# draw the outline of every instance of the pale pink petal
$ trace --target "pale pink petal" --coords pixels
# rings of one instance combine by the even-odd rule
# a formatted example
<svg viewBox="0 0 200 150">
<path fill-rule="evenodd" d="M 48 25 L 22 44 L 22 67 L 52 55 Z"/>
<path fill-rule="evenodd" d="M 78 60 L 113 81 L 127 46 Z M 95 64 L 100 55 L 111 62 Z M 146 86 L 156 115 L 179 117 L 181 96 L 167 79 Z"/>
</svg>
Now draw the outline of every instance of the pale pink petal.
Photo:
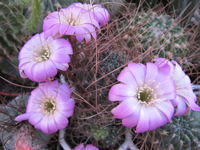
<svg viewBox="0 0 200 150">
<path fill-rule="evenodd" d="M 157 77 L 158 71 L 158 66 L 156 64 L 150 63 L 148 61 L 147 65 L 146 76 L 145 80 L 145 84 L 148 84 L 146 85 L 151 86 L 152 83 L 155 82 L 155 78 Z"/>
<path fill-rule="evenodd" d="M 65 110 L 70 110 L 74 108 L 75 104 L 74 98 L 73 100 L 72 98 L 70 99 L 66 102 L 60 102 L 56 105 L 58 105 L 60 111 Z"/>
<path fill-rule="evenodd" d="M 22 114 L 16 117 L 15 120 L 16 121 L 21 121 L 29 119 L 29 117 L 31 117 L 34 113 L 35 112 L 30 112 L 28 113 Z"/>
<path fill-rule="evenodd" d="M 47 76 L 49 77 L 53 77 L 57 74 L 57 70 L 54 64 L 51 60 L 47 60 L 46 62 L 45 60 L 45 66 L 44 64 L 45 68 L 45 71 Z"/>
<path fill-rule="evenodd" d="M 37 113 L 37 112 L 33 114 L 28 120 L 32 125 L 36 125 L 37 124 L 43 119 L 44 115 L 41 113 Z"/>
<path fill-rule="evenodd" d="M 54 117 L 56 125 L 57 126 L 59 130 L 64 128 L 68 125 L 68 121 L 69 122 L 67 118 L 58 111 L 55 111 L 54 113 Z"/>
<path fill-rule="evenodd" d="M 59 112 L 64 115 L 66 118 L 67 116 L 67 118 L 72 116 L 74 112 L 74 109 L 70 109 L 72 110 L 63 110 Z"/>
<path fill-rule="evenodd" d="M 175 116 L 179 116 L 184 114 L 186 110 L 186 105 L 184 100 L 185 99 L 179 96 L 177 96 L 176 99 L 177 103 L 178 102 L 176 111 L 174 115 Z"/>
<path fill-rule="evenodd" d="M 142 105 L 139 118 L 138 123 L 136 129 L 135 133 L 136 132 L 137 133 L 141 133 L 147 131 L 149 128 L 149 120 L 150 116 L 149 112 L 146 107 L 147 106 Z"/>
<path fill-rule="evenodd" d="M 42 120 L 41 119 L 40 127 L 41 125 L 40 129 L 46 134 L 49 134 L 48 125 L 48 116 L 44 116 Z"/>
<path fill-rule="evenodd" d="M 48 129 L 49 133 L 54 133 L 58 131 L 58 129 L 55 122 L 54 118 L 49 116 L 48 121 Z"/>
<path fill-rule="evenodd" d="M 164 113 L 164 114 L 166 117 L 168 121 L 170 121 L 172 117 L 174 112 L 174 108 L 171 102 L 169 101 L 161 101 L 163 102 L 158 103 L 160 102 L 156 103 L 154 103 L 154 106 L 159 110 Z"/>
<path fill-rule="evenodd" d="M 137 83 L 135 79 L 130 71 L 122 71 L 117 78 L 117 80 L 121 82 L 127 84 L 125 85 L 129 85 L 132 86 L 136 91 L 137 89 L 136 90 L 137 86 Z"/>
<path fill-rule="evenodd" d="M 113 86 L 112 87 L 109 92 L 109 94 L 117 95 L 122 96 L 128 97 L 129 96 L 134 96 L 138 93 L 137 92 L 134 87 L 129 85 L 123 84 L 117 84 Z"/>
<path fill-rule="evenodd" d="M 144 82 L 146 74 L 146 66 L 142 64 L 130 63 L 129 62 L 128 67 L 130 70 L 135 79 L 138 84 L 139 87 L 142 87 L 144 84 Z"/>
<path fill-rule="evenodd" d="M 68 85 L 66 83 L 62 84 L 61 86 L 59 86 L 58 90 L 57 99 L 62 99 L 63 103 L 64 102 L 68 101 L 71 94 L 71 92 Z"/>
<path fill-rule="evenodd" d="M 53 52 L 50 57 L 50 61 L 51 60 L 54 62 L 55 61 L 59 63 L 69 63 L 70 62 L 70 58 L 67 52 L 65 52 L 57 50 L 58 51 Z"/>
<path fill-rule="evenodd" d="M 39 62 L 41 63 L 37 63 L 33 68 L 33 77 L 34 81 L 38 82 L 42 81 L 46 81 L 47 76 L 46 75 L 44 66 L 44 62 Z"/>
<path fill-rule="evenodd" d="M 57 69 L 64 71 L 66 71 L 67 70 L 69 66 L 68 63 L 62 63 L 62 64 L 54 61 L 54 63 Z"/>
<path fill-rule="evenodd" d="M 133 113 L 138 106 L 139 105 L 141 105 L 137 102 L 139 101 L 135 98 L 129 98 L 129 99 L 122 101 L 118 106 L 111 110 L 112 113 L 114 114 L 115 118 L 122 119 L 126 117 L 127 117 Z"/>
<path fill-rule="evenodd" d="M 85 32 L 84 28 L 81 26 L 76 26 L 74 27 L 77 40 L 80 42 L 84 39 L 86 33 Z"/>
<path fill-rule="evenodd" d="M 127 117 L 122 119 L 122 124 L 127 127 L 131 128 L 136 126 L 138 123 L 140 115 L 141 109 L 141 105 L 138 105 L 138 106 L 134 111 L 132 114 Z"/>
</svg>

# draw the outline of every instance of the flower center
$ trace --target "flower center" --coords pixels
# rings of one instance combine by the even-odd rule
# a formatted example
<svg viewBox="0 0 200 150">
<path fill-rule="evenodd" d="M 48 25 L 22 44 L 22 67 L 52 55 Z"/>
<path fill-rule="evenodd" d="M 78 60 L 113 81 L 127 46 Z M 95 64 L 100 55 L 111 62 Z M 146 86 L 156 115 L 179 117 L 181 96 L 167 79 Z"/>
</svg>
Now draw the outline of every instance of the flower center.
<svg viewBox="0 0 200 150">
<path fill-rule="evenodd" d="M 46 115 L 49 115 L 53 113 L 56 109 L 56 105 L 55 101 L 48 99 L 47 99 L 39 106 L 41 107 L 41 111 Z"/>
<path fill-rule="evenodd" d="M 75 8 L 70 8 L 70 9 L 64 12 L 61 12 L 60 15 L 60 19 L 61 23 L 73 26 L 77 26 L 81 24 L 82 20 L 83 22 L 85 18 L 82 13 L 78 14 L 74 13 L 76 12 Z"/>
<path fill-rule="evenodd" d="M 36 55 L 34 57 L 35 60 L 39 62 L 45 61 L 48 60 L 51 54 L 51 52 L 49 46 L 46 46 L 43 45 L 39 46 L 36 50 Z"/>
<path fill-rule="evenodd" d="M 148 104 L 152 101 L 150 100 L 156 99 L 156 94 L 154 94 L 154 92 L 153 88 L 150 87 L 145 84 L 144 86 L 139 88 L 137 95 L 137 99 L 138 99 L 140 103 Z"/>
</svg>

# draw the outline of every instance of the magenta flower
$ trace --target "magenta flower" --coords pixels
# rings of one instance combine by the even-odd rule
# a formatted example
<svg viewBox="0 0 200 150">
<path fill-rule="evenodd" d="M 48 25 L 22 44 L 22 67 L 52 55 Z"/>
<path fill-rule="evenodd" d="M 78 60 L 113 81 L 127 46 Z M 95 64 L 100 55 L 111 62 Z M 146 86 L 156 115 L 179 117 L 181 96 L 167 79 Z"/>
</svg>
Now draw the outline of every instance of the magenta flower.
<svg viewBox="0 0 200 150">
<path fill-rule="evenodd" d="M 62 84 L 58 83 L 58 81 L 56 80 L 52 82 L 41 83 L 38 88 L 34 89 L 31 93 L 26 110 L 26 113 L 18 116 L 19 117 L 16 117 L 15 121 L 29 120 L 30 123 L 35 126 L 35 128 L 42 130 L 44 133 L 48 134 L 56 132 L 59 130 L 64 129 L 68 124 L 68 117 L 72 117 L 74 110 L 75 102 L 73 98 L 70 98 L 71 93 L 69 87 L 66 83 Z"/>
<path fill-rule="evenodd" d="M 94 14 L 95 15 L 95 19 L 103 26 L 107 23 L 110 18 L 109 12 L 104 8 L 102 8 L 102 6 L 98 4 L 98 5 L 87 4 L 77 3 L 74 3 L 68 7 L 75 6 L 80 7 L 88 11 L 88 10 Z"/>
<path fill-rule="evenodd" d="M 177 107 L 176 114 L 175 112 L 174 116 L 178 116 L 182 115 L 186 112 L 188 111 L 186 104 L 193 110 L 196 111 L 200 111 L 200 107 L 195 103 L 197 100 L 197 98 L 192 89 L 191 82 L 190 78 L 186 75 L 179 64 L 175 61 L 174 60 L 170 62 L 170 61 L 164 58 L 157 58 L 152 61 L 156 61 L 156 62 L 161 69 L 165 64 L 169 65 L 171 68 L 171 75 L 174 80 L 176 87 L 177 95 L 176 99 L 172 101 L 174 107 Z"/>
<path fill-rule="evenodd" d="M 54 39 L 51 37 L 46 38 L 48 39 L 44 39 L 44 35 L 42 32 L 41 34 L 37 34 L 30 39 L 23 47 L 19 53 L 19 69 L 21 77 L 25 78 L 27 77 L 31 80 L 37 82 L 45 81 L 49 77 L 54 77 L 57 73 L 57 69 L 64 71 L 66 71 L 69 66 L 68 64 L 70 60 L 69 54 L 73 54 L 73 51 L 71 45 L 67 40 L 63 39 Z"/>
<path fill-rule="evenodd" d="M 100 149 L 96 147 L 91 144 L 86 145 L 86 147 L 84 147 L 84 143 L 82 143 L 80 144 L 73 149 L 76 150 L 98 150 Z"/>
<path fill-rule="evenodd" d="M 91 34 L 95 40 L 96 38 L 96 34 L 95 27 L 97 27 L 100 31 L 100 27 L 97 21 L 95 20 L 94 15 L 92 15 L 88 12 L 84 11 L 86 10 L 79 7 L 77 7 L 73 6 L 75 7 L 70 7 L 63 9 L 62 9 L 58 12 L 54 12 L 50 14 L 44 19 L 43 30 L 45 33 L 45 37 L 47 37 L 50 35 L 56 38 L 60 37 L 64 35 L 75 35 L 76 39 L 80 42 L 85 38 L 87 44 L 91 39 Z"/>
<path fill-rule="evenodd" d="M 123 83 L 114 85 L 109 92 L 109 99 L 112 101 L 121 101 L 121 103 L 111 111 L 117 119 L 122 119 L 122 124 L 127 127 L 133 127 L 137 125 L 136 129 L 136 133 L 144 132 L 148 130 L 151 131 L 165 124 L 170 121 L 172 117 L 174 112 L 174 108 L 171 102 L 176 97 L 176 93 L 175 84 L 173 80 L 170 76 L 170 67 L 166 65 L 162 68 L 160 68 L 155 64 L 151 63 L 147 63 L 147 66 L 143 65 L 144 64 L 129 63 L 127 67 L 120 73 L 117 80 Z"/>
</svg>

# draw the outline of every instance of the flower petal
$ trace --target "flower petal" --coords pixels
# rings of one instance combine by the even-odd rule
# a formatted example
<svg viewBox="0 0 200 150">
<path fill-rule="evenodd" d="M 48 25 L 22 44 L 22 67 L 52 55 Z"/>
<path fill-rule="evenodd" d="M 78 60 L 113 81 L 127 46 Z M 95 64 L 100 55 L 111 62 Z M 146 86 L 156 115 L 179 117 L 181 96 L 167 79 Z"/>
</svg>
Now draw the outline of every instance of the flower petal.
<svg viewBox="0 0 200 150">
<path fill-rule="evenodd" d="M 174 115 L 175 116 L 179 116 L 184 114 L 186 110 L 186 105 L 184 100 L 185 99 L 179 96 L 178 97 L 177 95 L 176 100 L 178 103 L 176 111 Z"/>
<path fill-rule="evenodd" d="M 58 111 L 55 111 L 54 114 L 54 118 L 56 123 L 56 127 L 57 126 L 59 130 L 64 128 L 68 125 L 68 121 L 69 122 L 67 118 Z"/>
<path fill-rule="evenodd" d="M 138 63 L 139 64 L 134 63 L 130 63 L 129 62 L 128 67 L 133 75 L 135 79 L 138 84 L 139 87 L 142 87 L 143 86 L 146 74 L 146 66 L 142 64 Z"/>
<path fill-rule="evenodd" d="M 138 106 L 134 111 L 132 114 L 127 117 L 123 119 L 122 120 L 122 124 L 127 127 L 131 127 L 129 128 L 135 127 L 138 123 L 140 115 L 141 109 L 141 105 L 138 105 Z"/>
<path fill-rule="evenodd" d="M 113 86 L 112 87 L 109 92 L 109 94 L 117 95 L 122 96 L 128 97 L 129 96 L 134 96 L 138 93 L 137 92 L 134 88 L 134 87 L 129 85 L 123 84 L 117 84 Z"/>
<path fill-rule="evenodd" d="M 16 121 L 20 121 L 29 119 L 29 117 L 31 117 L 34 113 L 35 112 L 30 112 L 28 113 L 22 114 L 16 117 L 15 120 Z"/>
<path fill-rule="evenodd" d="M 125 118 L 132 114 L 138 106 L 139 104 L 137 99 L 135 98 L 129 98 L 129 99 L 122 101 L 118 106 L 111 110 L 112 114 L 113 113 L 115 117 L 116 118 L 120 119 Z"/>
<path fill-rule="evenodd" d="M 53 77 L 57 74 L 57 70 L 54 64 L 51 60 L 49 60 L 45 61 L 45 65 L 44 63 L 46 75 L 49 77 Z"/>
<path fill-rule="evenodd" d="M 149 113 L 146 107 L 147 106 L 142 105 L 139 118 L 138 123 L 136 129 L 135 133 L 136 132 L 137 133 L 141 133 L 147 131 L 149 128 L 149 116 L 150 118 Z"/>
<path fill-rule="evenodd" d="M 37 124 L 43 119 L 44 115 L 41 113 L 34 113 L 28 120 L 32 125 L 36 125 Z"/>
</svg>

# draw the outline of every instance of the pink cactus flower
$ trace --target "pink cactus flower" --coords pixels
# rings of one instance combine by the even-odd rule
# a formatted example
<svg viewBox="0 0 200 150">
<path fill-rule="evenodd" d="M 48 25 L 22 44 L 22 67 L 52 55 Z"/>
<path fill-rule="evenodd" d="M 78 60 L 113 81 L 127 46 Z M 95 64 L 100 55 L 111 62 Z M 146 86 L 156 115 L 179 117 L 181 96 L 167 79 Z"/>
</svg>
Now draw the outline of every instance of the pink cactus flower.
<svg viewBox="0 0 200 150">
<path fill-rule="evenodd" d="M 113 86 L 109 92 L 109 99 L 112 101 L 121 101 L 121 103 L 111 111 L 114 114 L 115 118 L 122 119 L 122 124 L 127 127 L 133 127 L 137 125 L 135 133 L 139 133 L 144 132 L 148 130 L 151 131 L 165 124 L 170 121 L 172 117 L 174 112 L 174 108 L 172 104 L 171 100 L 175 99 L 176 93 L 175 84 L 173 80 L 170 76 L 170 67 L 166 65 L 162 68 L 159 68 L 156 64 L 152 63 L 147 63 L 147 66 L 143 65 L 144 64 L 129 63 L 127 67 L 120 73 L 117 79 L 118 81 L 123 82 Z"/>
<path fill-rule="evenodd" d="M 91 144 L 86 145 L 86 147 L 84 147 L 84 143 L 82 143 L 80 144 L 73 149 L 76 150 L 98 150 L 100 149 L 96 147 Z"/>
<path fill-rule="evenodd" d="M 171 62 L 168 60 L 164 58 L 157 58 L 152 61 L 156 61 L 156 62 L 161 69 L 165 64 L 169 65 L 171 68 L 171 75 L 175 82 L 176 87 L 177 95 L 176 99 L 173 101 L 172 102 L 175 108 L 177 106 L 176 113 L 173 115 L 176 116 L 184 115 L 185 112 L 186 114 L 188 110 L 186 104 L 187 104 L 189 108 L 195 111 L 200 111 L 200 107 L 195 103 L 197 100 L 197 98 L 192 89 L 191 82 L 190 78 L 185 73 L 177 62 L 173 60 Z"/>
<path fill-rule="evenodd" d="M 70 98 L 71 93 L 69 87 L 66 83 L 61 84 L 56 80 L 52 82 L 41 83 L 38 88 L 34 89 L 31 93 L 26 110 L 26 113 L 18 116 L 14 121 L 18 121 L 27 120 L 38 129 L 43 131 L 46 134 L 48 134 L 56 132 L 59 130 L 64 129 L 68 124 L 68 117 L 72 117 L 74 110 L 75 102 L 73 98 Z"/>
<path fill-rule="evenodd" d="M 31 143 L 32 141 L 30 139 L 30 133 L 27 131 L 30 131 L 26 128 L 28 127 L 22 126 L 19 130 L 16 135 L 15 144 L 15 150 L 34 150 L 33 146 L 32 148 L 32 143 Z"/>
<path fill-rule="evenodd" d="M 100 31 L 100 27 L 99 24 L 96 20 L 95 17 L 88 12 L 85 11 L 85 9 L 78 7 L 67 7 L 69 8 L 62 9 L 58 12 L 54 12 L 50 14 L 44 19 L 43 30 L 45 33 L 45 37 L 47 37 L 50 35 L 56 38 L 60 37 L 64 35 L 74 35 L 78 41 L 81 42 L 84 38 L 86 41 L 87 44 L 91 39 L 91 34 L 95 40 L 96 38 L 96 34 L 95 27 L 97 27 Z"/>
<path fill-rule="evenodd" d="M 66 71 L 69 66 L 68 64 L 70 60 L 69 54 L 73 54 L 73 51 L 71 45 L 67 40 L 63 39 L 54 39 L 51 37 L 46 38 L 48 39 L 44 39 L 44 33 L 40 33 L 42 34 L 37 34 L 30 39 L 23 47 L 19 53 L 19 69 L 21 77 L 25 78 L 27 77 L 31 80 L 36 82 L 40 82 L 45 81 L 49 77 L 54 77 L 57 73 L 58 68 L 59 70 Z"/>
<path fill-rule="evenodd" d="M 106 24 L 110 18 L 109 12 L 99 4 L 98 5 L 96 4 L 97 5 L 87 4 L 77 3 L 74 3 L 68 7 L 72 7 L 75 6 L 80 7 L 88 11 L 88 10 L 94 14 L 95 15 L 95 19 L 103 26 L 106 25 Z"/>
</svg>

